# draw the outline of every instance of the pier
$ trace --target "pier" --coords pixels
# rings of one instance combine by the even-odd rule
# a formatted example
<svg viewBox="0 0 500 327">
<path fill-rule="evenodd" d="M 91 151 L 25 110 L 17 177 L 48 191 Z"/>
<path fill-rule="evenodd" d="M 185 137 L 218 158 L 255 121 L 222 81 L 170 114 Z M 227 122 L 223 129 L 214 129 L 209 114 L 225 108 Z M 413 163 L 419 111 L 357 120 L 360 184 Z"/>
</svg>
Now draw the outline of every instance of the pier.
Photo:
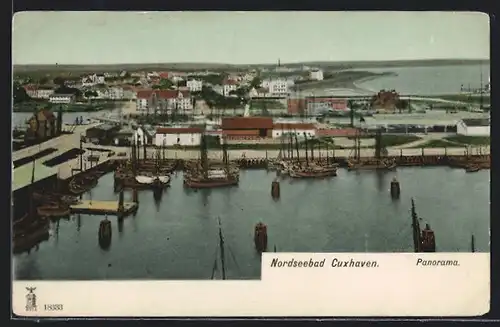
<svg viewBox="0 0 500 327">
<path fill-rule="evenodd" d="M 70 206 L 71 213 L 76 213 L 96 215 L 120 215 L 119 206 L 119 201 L 106 201 L 86 200 L 82 200 L 80 203 Z M 133 202 L 123 202 L 123 211 L 120 213 L 123 215 L 129 215 L 138 208 L 138 204 Z"/>
</svg>

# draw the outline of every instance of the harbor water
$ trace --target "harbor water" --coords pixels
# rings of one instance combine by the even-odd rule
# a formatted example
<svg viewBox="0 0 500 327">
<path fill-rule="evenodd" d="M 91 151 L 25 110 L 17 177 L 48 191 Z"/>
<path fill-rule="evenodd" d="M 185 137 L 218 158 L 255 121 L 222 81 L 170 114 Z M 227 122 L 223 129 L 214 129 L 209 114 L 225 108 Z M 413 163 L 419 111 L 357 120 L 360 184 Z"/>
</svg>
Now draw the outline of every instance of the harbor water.
<svg viewBox="0 0 500 327">
<path fill-rule="evenodd" d="M 225 243 L 225 265 L 228 279 L 260 279 L 261 261 L 254 247 L 253 232 L 255 224 L 261 221 L 268 225 L 269 245 L 270 252 L 276 246 L 278 252 L 411 252 L 413 248 L 410 216 L 411 198 L 414 198 L 418 215 L 422 218 L 421 225 L 429 222 L 436 235 L 437 252 L 469 252 L 471 235 L 475 236 L 476 252 L 489 252 L 490 188 L 490 170 L 467 174 L 463 169 L 439 168 L 398 168 L 396 172 L 349 172 L 341 168 L 337 177 L 320 180 L 294 180 L 285 178 L 281 180 L 281 197 L 277 202 L 271 198 L 270 187 L 276 173 L 263 170 L 241 171 L 238 187 L 195 191 L 184 189 L 182 172 L 173 175 L 171 187 L 164 192 L 161 202 L 155 202 L 152 191 L 139 191 L 139 209 L 136 215 L 126 217 L 121 225 L 115 217 L 108 217 L 112 222 L 112 244 L 108 250 L 100 249 L 98 242 L 98 229 L 102 216 L 74 215 L 67 220 L 52 223 L 50 240 L 41 243 L 38 249 L 14 257 L 14 278 L 26 280 L 177 279 L 210 279 L 218 245 L 218 218 L 220 217 Z M 113 174 L 108 174 L 101 178 L 97 187 L 85 195 L 84 199 L 117 200 L 119 195 L 113 192 Z M 396 175 L 401 184 L 401 199 L 392 201 L 389 193 L 390 181 Z M 126 191 L 125 200 L 131 202 L 132 192 Z"/>
</svg>

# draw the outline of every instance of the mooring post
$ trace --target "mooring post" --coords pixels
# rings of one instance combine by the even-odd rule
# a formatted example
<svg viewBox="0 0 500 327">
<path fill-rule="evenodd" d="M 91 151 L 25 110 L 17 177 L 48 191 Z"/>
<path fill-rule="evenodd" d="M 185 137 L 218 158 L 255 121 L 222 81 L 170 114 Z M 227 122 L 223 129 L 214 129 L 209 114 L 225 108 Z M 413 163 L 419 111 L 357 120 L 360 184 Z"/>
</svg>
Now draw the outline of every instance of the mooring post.
<svg viewBox="0 0 500 327">
<path fill-rule="evenodd" d="M 137 203 L 139 202 L 138 197 L 138 193 L 137 188 L 133 188 L 133 202 Z"/>
<path fill-rule="evenodd" d="M 119 196 L 118 209 L 118 213 L 123 213 L 124 209 L 124 194 L 123 187 L 120 191 Z"/>
</svg>

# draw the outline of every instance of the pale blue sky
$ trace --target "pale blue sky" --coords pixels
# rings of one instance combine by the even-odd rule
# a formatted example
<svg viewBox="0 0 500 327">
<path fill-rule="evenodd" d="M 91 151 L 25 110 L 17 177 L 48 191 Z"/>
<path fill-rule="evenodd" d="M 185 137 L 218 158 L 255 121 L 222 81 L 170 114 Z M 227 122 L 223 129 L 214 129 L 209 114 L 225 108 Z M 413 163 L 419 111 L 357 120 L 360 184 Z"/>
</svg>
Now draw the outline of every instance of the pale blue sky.
<svg viewBox="0 0 500 327">
<path fill-rule="evenodd" d="M 464 59 L 489 59 L 489 16 L 480 13 L 432 12 L 146 12 L 24 12 L 15 15 L 13 25 L 13 64 L 85 64 L 198 62 L 240 64 L 273 63 L 280 58 L 282 63 L 306 61 L 339 61 L 459 58 Z"/>
</svg>

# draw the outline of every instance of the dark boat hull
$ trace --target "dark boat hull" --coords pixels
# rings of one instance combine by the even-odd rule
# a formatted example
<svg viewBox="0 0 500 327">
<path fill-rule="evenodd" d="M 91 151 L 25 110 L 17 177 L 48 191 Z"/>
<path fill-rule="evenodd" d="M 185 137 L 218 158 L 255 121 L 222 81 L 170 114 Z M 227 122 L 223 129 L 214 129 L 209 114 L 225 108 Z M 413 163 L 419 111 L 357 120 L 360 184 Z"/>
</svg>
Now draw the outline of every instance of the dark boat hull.
<svg viewBox="0 0 500 327">
<path fill-rule="evenodd" d="M 292 171 L 289 175 L 293 178 L 317 178 L 332 177 L 337 176 L 337 170 L 335 169 L 327 169 L 329 170 L 322 171 L 308 172 L 296 171 Z"/>
<path fill-rule="evenodd" d="M 205 188 L 212 188 L 225 187 L 238 185 L 239 181 L 237 179 L 217 180 L 196 180 L 188 179 L 184 181 L 184 186 L 188 188 L 200 189 Z"/>
</svg>

